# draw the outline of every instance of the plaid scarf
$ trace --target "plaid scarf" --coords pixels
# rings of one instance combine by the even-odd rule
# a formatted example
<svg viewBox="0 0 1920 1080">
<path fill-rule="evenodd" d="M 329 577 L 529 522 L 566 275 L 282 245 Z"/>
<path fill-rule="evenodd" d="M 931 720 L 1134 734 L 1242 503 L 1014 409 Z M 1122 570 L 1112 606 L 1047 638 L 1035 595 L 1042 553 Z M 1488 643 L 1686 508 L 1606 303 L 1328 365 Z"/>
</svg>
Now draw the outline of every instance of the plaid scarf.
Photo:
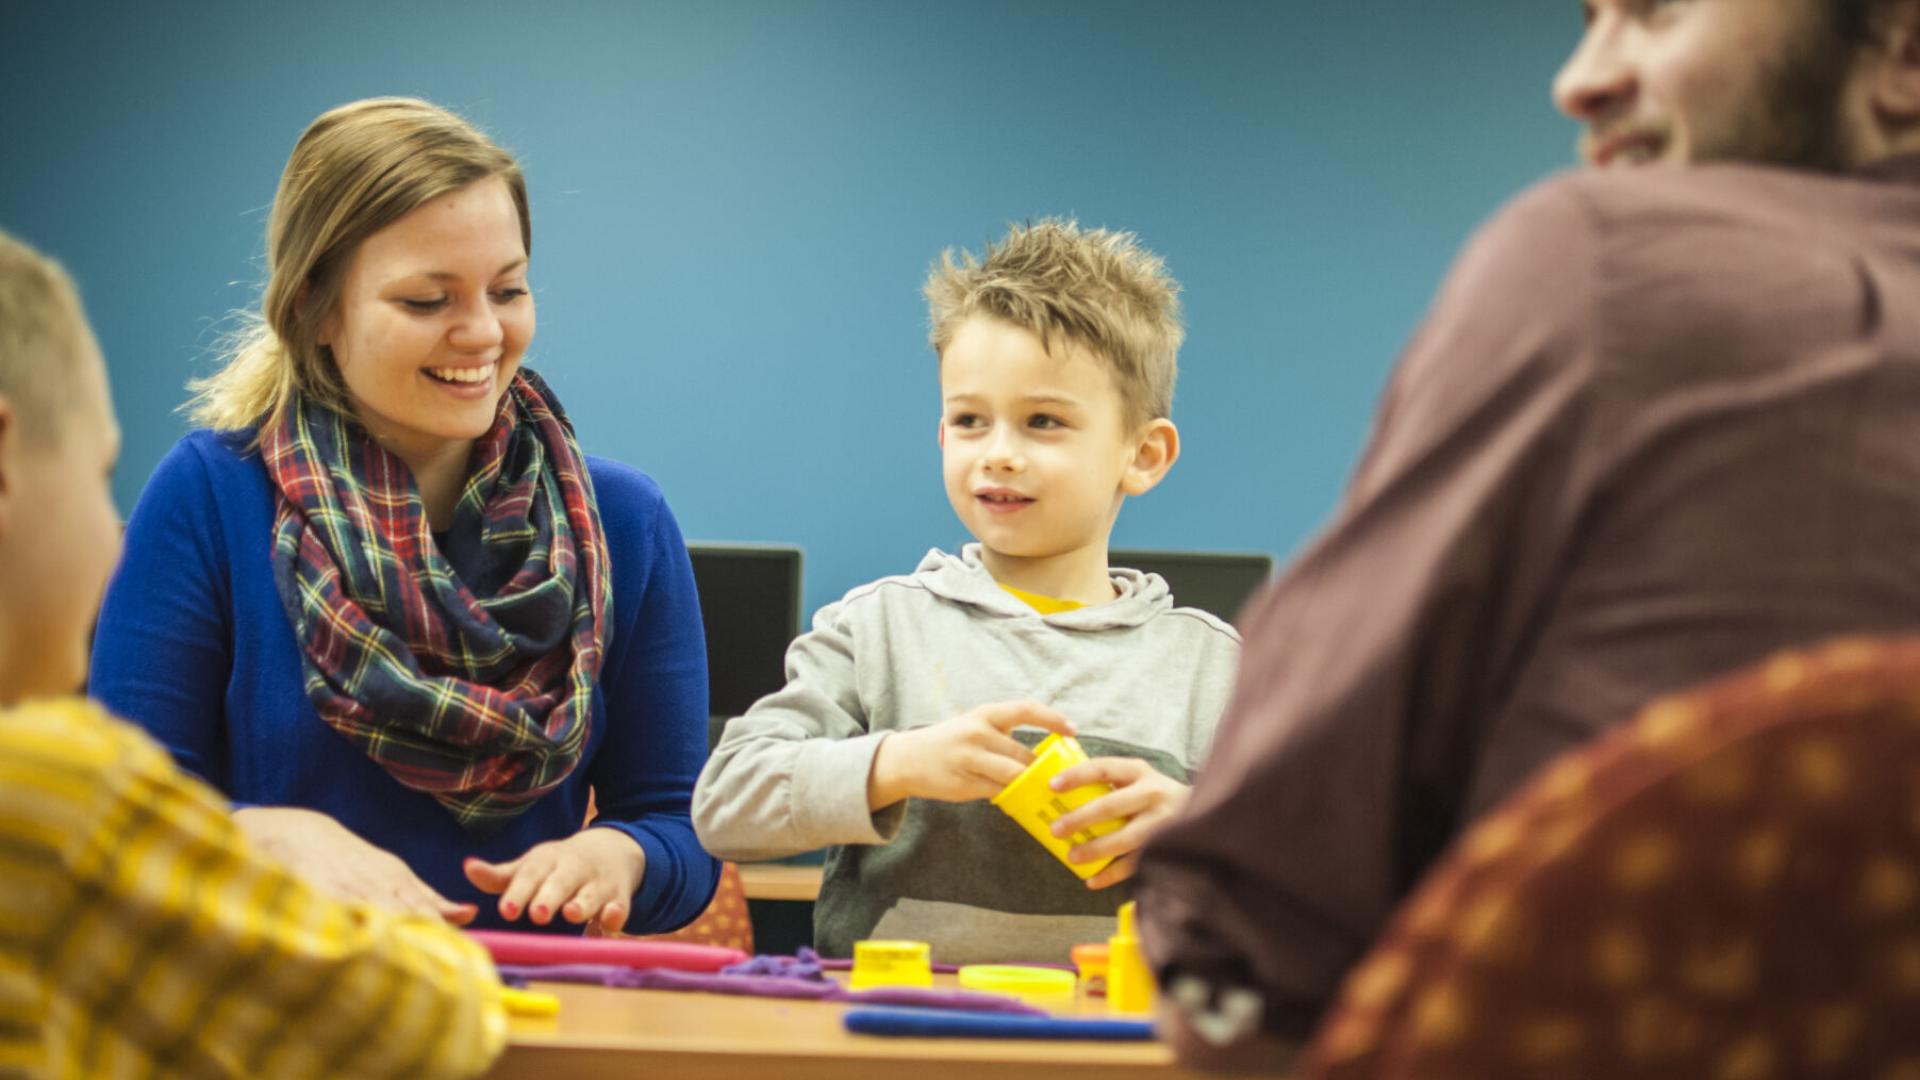
<svg viewBox="0 0 1920 1080">
<path fill-rule="evenodd" d="M 297 396 L 262 440 L 262 454 L 277 492 L 273 558 L 277 588 L 303 652 L 306 692 L 322 718 L 406 786 L 434 795 L 467 828 L 483 829 L 508 820 L 563 781 L 582 759 L 610 616 L 611 580 L 595 496 L 569 422 L 544 382 L 523 368 L 511 383 L 493 427 L 476 442 L 449 532 L 437 543 L 411 470 L 342 413 Z"/>
</svg>

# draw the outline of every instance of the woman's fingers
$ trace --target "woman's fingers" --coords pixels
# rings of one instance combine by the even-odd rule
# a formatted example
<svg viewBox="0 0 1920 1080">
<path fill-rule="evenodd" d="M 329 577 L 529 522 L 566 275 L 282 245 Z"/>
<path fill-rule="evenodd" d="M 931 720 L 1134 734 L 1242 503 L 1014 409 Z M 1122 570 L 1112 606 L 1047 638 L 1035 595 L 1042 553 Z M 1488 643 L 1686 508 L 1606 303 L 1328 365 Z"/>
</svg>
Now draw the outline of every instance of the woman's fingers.
<svg viewBox="0 0 1920 1080">
<path fill-rule="evenodd" d="M 516 862 L 515 870 L 502 892 L 499 907 L 500 915 L 511 922 L 526 912 L 534 922 L 544 926 L 550 920 L 552 913 L 550 909 L 543 914 L 531 912 L 537 891 L 542 887 L 551 869 L 552 859 L 537 857 L 537 849 Z"/>
<path fill-rule="evenodd" d="M 598 926 L 604 933 L 613 934 L 622 930 L 628 916 L 628 908 L 624 898 L 617 898 L 607 902 L 602 908 L 598 920 Z"/>
<path fill-rule="evenodd" d="M 497 895 L 503 892 L 511 882 L 521 860 L 517 859 L 501 863 L 489 863 L 474 856 L 463 860 L 462 868 L 469 881 L 482 891 L 492 895 Z"/>
<path fill-rule="evenodd" d="M 560 909 L 563 917 L 570 923 L 583 924 L 598 916 L 601 907 L 611 899 L 611 889 L 595 875 L 589 874 L 568 898 L 563 901 Z"/>
<path fill-rule="evenodd" d="M 555 917 L 562 917 L 562 907 L 591 877 L 591 869 L 585 861 L 575 858 L 562 858 L 554 861 L 545 871 L 527 906 L 530 919 L 538 925 L 548 925 Z"/>
</svg>

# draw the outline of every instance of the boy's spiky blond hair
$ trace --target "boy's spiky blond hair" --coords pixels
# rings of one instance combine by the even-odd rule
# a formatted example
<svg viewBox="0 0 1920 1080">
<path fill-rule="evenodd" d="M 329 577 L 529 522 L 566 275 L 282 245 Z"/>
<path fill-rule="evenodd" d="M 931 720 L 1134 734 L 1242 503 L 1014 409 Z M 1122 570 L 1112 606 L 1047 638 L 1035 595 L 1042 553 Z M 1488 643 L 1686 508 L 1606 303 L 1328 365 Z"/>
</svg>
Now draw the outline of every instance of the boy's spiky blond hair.
<svg viewBox="0 0 1920 1080">
<path fill-rule="evenodd" d="M 1170 416 L 1179 348 L 1183 340 L 1178 283 L 1167 273 L 1162 259 L 1141 246 L 1132 232 L 1083 228 L 1073 219 L 1046 218 L 1012 227 L 1002 242 L 987 245 L 984 259 L 948 248 L 933 267 L 923 290 L 930 306 L 930 341 L 936 354 L 943 355 L 962 322 L 975 315 L 988 315 L 1032 332 L 1051 351 L 1056 340 L 1063 337 L 1087 349 L 1110 369 L 1130 426 Z"/>
</svg>

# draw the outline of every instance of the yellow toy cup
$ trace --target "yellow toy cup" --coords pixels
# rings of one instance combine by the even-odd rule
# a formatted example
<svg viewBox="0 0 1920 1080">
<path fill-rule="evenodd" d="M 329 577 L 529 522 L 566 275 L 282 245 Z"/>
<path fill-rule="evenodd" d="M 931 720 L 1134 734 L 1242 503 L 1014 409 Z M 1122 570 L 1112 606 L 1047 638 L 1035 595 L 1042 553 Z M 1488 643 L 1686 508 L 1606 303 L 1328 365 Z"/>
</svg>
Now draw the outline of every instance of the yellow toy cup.
<svg viewBox="0 0 1920 1080">
<path fill-rule="evenodd" d="M 1052 835 L 1051 824 L 1071 811 L 1114 790 L 1105 782 L 1083 785 L 1064 792 L 1055 792 L 1048 786 L 1051 779 L 1066 768 L 1088 760 L 1088 755 L 1073 737 L 1050 734 L 1035 747 L 1033 763 L 991 800 L 1081 879 L 1091 878 L 1112 861 L 1111 857 L 1084 863 L 1069 863 L 1066 856 L 1072 848 L 1119 829 L 1125 821 L 1115 819 L 1094 824 L 1063 838 Z"/>
<path fill-rule="evenodd" d="M 932 980 L 929 945 L 925 942 L 894 940 L 861 940 L 855 942 L 853 964 L 849 982 L 850 988 L 856 991 L 885 986 L 931 987 Z"/>
</svg>

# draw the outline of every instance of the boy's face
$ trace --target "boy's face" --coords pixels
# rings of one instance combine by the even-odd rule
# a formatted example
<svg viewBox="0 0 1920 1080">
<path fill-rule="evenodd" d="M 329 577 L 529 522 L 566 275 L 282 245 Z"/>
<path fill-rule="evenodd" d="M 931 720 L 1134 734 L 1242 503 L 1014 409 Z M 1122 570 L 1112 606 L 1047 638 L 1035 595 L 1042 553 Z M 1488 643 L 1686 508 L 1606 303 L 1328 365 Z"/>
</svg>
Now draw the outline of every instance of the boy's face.
<svg viewBox="0 0 1920 1080">
<path fill-rule="evenodd" d="M 120 434 L 108 394 L 104 366 L 89 335 L 86 353 L 70 374 L 66 414 L 37 430 L 23 431 L 17 412 L 9 416 L 0 436 L 0 482 L 4 483 L 4 515 L 0 519 L 0 640 L 6 641 L 6 655 L 0 657 L 0 701 L 75 692 L 85 681 L 90 636 L 104 589 L 121 551 L 120 525 L 109 482 L 119 450 Z"/>
<path fill-rule="evenodd" d="M 1123 484 L 1137 452 L 1125 422 L 1122 401 L 1109 372 L 1079 345 L 1061 340 L 1051 356 L 1033 333 L 990 317 L 976 316 L 962 324 L 943 353 L 941 368 L 943 411 L 940 430 L 945 487 L 951 504 L 968 531 L 992 553 L 1008 558 L 1042 560 L 1078 554 L 1105 564 L 1108 535 L 1124 494 Z"/>
</svg>

